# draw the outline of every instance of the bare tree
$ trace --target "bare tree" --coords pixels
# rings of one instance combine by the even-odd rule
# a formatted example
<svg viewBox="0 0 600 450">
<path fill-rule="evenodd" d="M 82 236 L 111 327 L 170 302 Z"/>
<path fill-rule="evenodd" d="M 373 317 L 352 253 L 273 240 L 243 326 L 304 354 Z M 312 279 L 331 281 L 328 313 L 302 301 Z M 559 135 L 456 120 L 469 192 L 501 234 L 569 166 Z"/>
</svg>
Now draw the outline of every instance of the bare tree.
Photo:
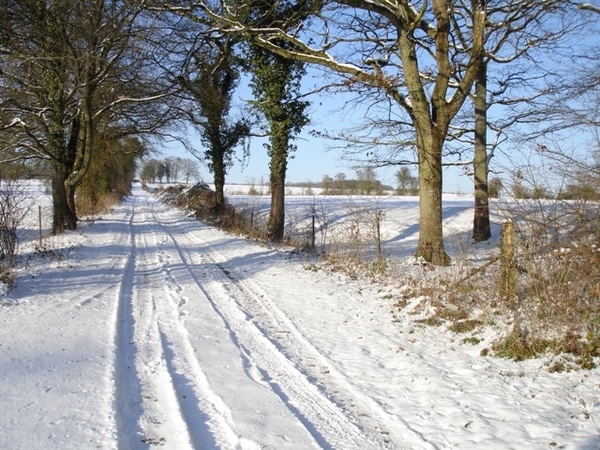
<svg viewBox="0 0 600 450">
<path fill-rule="evenodd" d="M 203 40 L 194 53 L 184 63 L 182 74 L 177 77 L 182 89 L 181 94 L 186 100 L 185 117 L 198 131 L 205 148 L 202 153 L 190 148 L 191 153 L 200 160 L 206 160 L 209 169 L 213 174 L 215 190 L 215 210 L 220 213 L 225 207 L 224 185 L 227 172 L 233 161 L 233 155 L 236 147 L 245 142 L 250 133 L 250 121 L 245 117 L 235 118 L 231 116 L 233 96 L 239 81 L 239 68 L 233 49 L 235 43 L 232 39 L 208 38 Z"/>
<path fill-rule="evenodd" d="M 133 132 L 151 131 L 164 115 L 164 110 L 138 107 L 143 100 L 148 100 L 148 91 L 142 92 L 142 72 L 150 70 L 147 45 L 144 39 L 148 37 L 147 21 L 139 21 L 143 10 L 138 2 L 121 2 L 116 0 L 71 2 L 64 0 L 49 1 L 25 0 L 7 2 L 1 18 L 1 28 L 7 32 L 1 47 L 10 57 L 2 59 L 0 75 L 2 117 L 7 121 L 0 126 L 0 131 L 10 134 L 10 138 L 2 141 L 9 143 L 9 147 L 3 149 L 4 159 L 38 159 L 46 161 L 53 169 L 53 233 L 76 228 L 75 191 L 88 171 L 93 153 L 97 119 L 101 116 L 124 136 Z M 153 95 L 157 98 L 158 75 L 154 73 Z M 145 119 L 133 127 L 133 119 L 141 117 Z"/>
<path fill-rule="evenodd" d="M 450 260 L 443 247 L 441 198 L 442 188 L 442 149 L 452 120 L 464 104 L 479 69 L 483 47 L 483 35 L 486 19 L 484 3 L 476 0 L 469 5 L 460 3 L 449 9 L 446 0 L 436 0 L 423 3 L 419 10 L 409 1 L 386 2 L 357 0 L 341 0 L 322 7 L 319 2 L 306 2 L 304 13 L 312 14 L 307 28 L 295 27 L 285 21 L 264 27 L 259 24 L 244 22 L 241 9 L 229 8 L 226 14 L 207 3 L 199 4 L 203 12 L 210 15 L 223 31 L 243 36 L 255 44 L 284 57 L 323 66 L 345 78 L 345 82 L 351 85 L 364 85 L 381 91 L 405 112 L 408 121 L 415 128 L 419 165 L 420 195 L 420 235 L 416 256 L 437 264 L 448 264 Z M 459 37 L 465 45 L 455 46 L 451 44 Z M 463 13 L 465 8 L 470 9 L 468 16 Z M 283 46 L 282 42 L 293 44 Z"/>
<path fill-rule="evenodd" d="M 157 159 L 152 158 L 144 162 L 142 166 L 141 174 L 141 178 L 143 182 L 148 183 L 155 183 L 158 176 L 159 169 L 160 163 Z"/>
<path fill-rule="evenodd" d="M 578 33 L 573 35 L 570 48 L 562 49 L 554 49 L 551 60 L 555 66 L 555 88 L 545 104 L 546 120 L 543 124 L 538 124 L 528 138 L 542 138 L 549 134 L 560 135 L 565 129 L 569 134 L 574 129 L 596 132 L 597 128 L 600 124 L 600 102 L 598 94 L 598 87 L 600 83 L 600 53 L 594 40 L 587 38 L 600 33 L 600 14 L 597 7 L 589 4 L 581 4 L 579 8 L 579 14 L 576 18 L 581 27 Z"/>
<path fill-rule="evenodd" d="M 418 181 L 416 177 L 412 175 L 411 170 L 407 167 L 402 167 L 396 172 L 395 176 L 398 184 L 396 191 L 397 195 L 418 195 Z"/>
<path fill-rule="evenodd" d="M 489 164 L 496 148 L 509 127 L 524 121 L 543 120 L 546 110 L 536 100 L 552 91 L 553 78 L 546 77 L 537 60 L 544 60 L 543 52 L 551 46 L 555 49 L 558 40 L 574 27 L 568 20 L 570 3 L 558 0 L 537 1 L 485 2 L 487 20 L 484 33 L 484 51 L 472 94 L 450 126 L 444 148 L 443 165 L 451 166 L 473 167 L 474 199 L 473 242 L 486 241 L 490 236 L 489 205 L 487 192 Z M 416 164 L 417 155 L 413 155 L 416 144 L 411 122 L 397 112 L 388 96 L 360 86 L 353 90 L 359 95 L 353 103 L 367 111 L 364 123 L 340 134 L 320 133 L 340 143 L 336 146 L 344 150 L 345 160 L 352 160 L 356 164 L 368 164 L 378 167 Z M 386 58 L 371 58 L 370 62 L 389 67 L 393 61 Z M 503 111 L 488 121 L 488 109 L 511 108 L 510 112 Z M 472 14 L 475 10 L 460 7 L 460 3 L 452 3 L 458 14 Z M 465 47 L 467 43 L 458 34 L 450 45 Z M 508 70 L 495 70 L 488 75 L 488 67 L 495 68 L 508 65 Z M 497 137 L 488 143 L 488 128 Z M 516 115 L 514 109 L 520 105 L 523 111 Z M 431 73 L 423 72 L 422 77 L 432 77 Z"/>
<path fill-rule="evenodd" d="M 555 49 L 562 38 L 574 28 L 568 19 L 569 15 L 570 2 L 558 0 L 545 0 L 536 2 L 523 1 L 503 2 L 490 2 L 486 3 L 488 21 L 485 32 L 485 51 L 473 94 L 474 127 L 473 132 L 474 155 L 473 160 L 474 196 L 473 243 L 488 240 L 491 236 L 489 209 L 488 177 L 490 160 L 493 156 L 498 140 L 490 145 L 487 138 L 489 127 L 496 133 L 506 133 L 507 129 L 524 121 L 545 120 L 546 109 L 542 108 L 539 100 L 553 91 L 553 78 L 548 76 L 552 73 L 537 62 L 544 59 L 544 51 L 549 48 Z M 511 114 L 503 113 L 500 121 L 490 122 L 487 111 L 495 106 L 508 106 L 511 110 Z M 503 74 L 499 71 L 491 73 L 495 85 L 488 89 L 488 80 L 490 68 L 498 65 L 508 65 L 511 72 Z M 520 106 L 523 111 L 519 114 L 515 114 L 515 109 Z M 529 63 L 529 69 L 524 67 L 523 62 Z M 496 97 L 488 100 L 488 93 Z"/>
<path fill-rule="evenodd" d="M 356 170 L 357 180 L 356 187 L 357 193 L 367 195 L 382 195 L 383 189 L 381 182 L 377 178 L 374 168 L 370 167 L 367 167 Z"/>
<path fill-rule="evenodd" d="M 200 179 L 200 174 L 198 161 L 190 158 L 181 158 L 181 172 L 186 184 L 189 183 L 190 179 L 196 179 L 196 180 Z"/>
</svg>

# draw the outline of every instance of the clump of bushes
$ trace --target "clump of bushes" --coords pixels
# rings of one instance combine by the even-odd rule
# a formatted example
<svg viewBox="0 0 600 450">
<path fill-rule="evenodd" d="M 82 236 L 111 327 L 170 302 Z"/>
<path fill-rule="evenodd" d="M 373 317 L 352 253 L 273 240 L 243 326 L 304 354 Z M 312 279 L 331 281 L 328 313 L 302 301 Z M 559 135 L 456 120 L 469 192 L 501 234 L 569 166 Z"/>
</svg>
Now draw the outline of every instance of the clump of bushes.
<svg viewBox="0 0 600 450">
<path fill-rule="evenodd" d="M 184 185 L 174 185 L 159 189 L 154 192 L 161 196 L 165 202 L 172 205 L 187 211 L 192 215 L 200 220 L 206 221 L 221 228 L 238 234 L 242 234 L 254 237 L 260 237 L 260 229 L 253 221 L 253 214 L 244 214 L 244 211 L 237 211 L 226 202 L 224 208 L 218 209 L 215 206 L 215 194 L 206 183 L 199 183 L 189 188 Z M 265 232 L 263 237 L 267 238 Z"/>
<path fill-rule="evenodd" d="M 526 359 L 543 357 L 550 361 L 548 368 L 553 371 L 570 370 L 596 367 L 600 354 L 600 219 L 594 205 L 578 204 L 544 204 L 528 201 L 523 207 L 528 209 L 506 211 L 514 230 L 511 249 L 500 247 L 499 252 L 485 263 L 476 266 L 465 259 L 448 268 L 412 270 L 409 275 L 399 275 L 400 282 L 411 286 L 410 295 L 396 304 L 398 313 L 404 309 L 405 317 L 423 325 L 442 326 L 457 334 L 468 334 L 461 342 L 482 344 L 477 334 L 487 326 L 488 334 L 495 335 L 481 352 L 482 356 L 496 356 L 520 361 Z M 419 304 L 418 312 L 414 306 L 406 313 L 411 304 Z"/>
<path fill-rule="evenodd" d="M 214 210 L 214 193 L 206 183 L 198 183 L 190 188 L 184 185 L 173 185 L 155 190 L 155 193 L 161 196 L 165 202 L 187 211 L 192 212 L 197 215 L 207 217 L 213 214 Z"/>
</svg>

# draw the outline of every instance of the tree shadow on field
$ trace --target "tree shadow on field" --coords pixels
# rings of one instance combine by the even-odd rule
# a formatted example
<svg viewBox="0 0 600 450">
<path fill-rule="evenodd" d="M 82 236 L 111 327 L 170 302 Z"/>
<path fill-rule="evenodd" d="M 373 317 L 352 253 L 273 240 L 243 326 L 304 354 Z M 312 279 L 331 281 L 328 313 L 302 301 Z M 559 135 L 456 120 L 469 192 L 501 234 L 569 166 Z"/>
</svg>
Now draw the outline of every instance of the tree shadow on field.
<svg viewBox="0 0 600 450">
<path fill-rule="evenodd" d="M 420 227 L 419 223 L 416 223 L 402 230 L 398 235 L 391 239 L 386 240 L 384 243 L 389 244 L 397 242 L 402 241 L 409 238 L 413 238 L 412 240 L 416 241 L 418 239 L 418 235 Z"/>
<path fill-rule="evenodd" d="M 391 244 L 410 239 L 411 242 L 417 242 L 419 236 L 420 224 L 417 216 L 414 223 L 402 229 L 399 234 L 392 238 L 384 241 L 385 244 Z M 466 211 L 468 211 L 468 207 L 462 206 L 454 206 L 443 208 L 443 220 L 444 228 L 447 228 L 450 221 L 450 226 L 453 217 L 461 215 Z M 461 230 L 454 233 L 445 233 L 444 240 L 449 240 L 457 238 L 464 239 L 466 234 L 470 233 L 470 230 Z"/>
<path fill-rule="evenodd" d="M 599 435 L 590 437 L 576 447 L 577 449 L 578 450 L 596 450 L 600 449 L 600 432 L 599 430 Z"/>
</svg>

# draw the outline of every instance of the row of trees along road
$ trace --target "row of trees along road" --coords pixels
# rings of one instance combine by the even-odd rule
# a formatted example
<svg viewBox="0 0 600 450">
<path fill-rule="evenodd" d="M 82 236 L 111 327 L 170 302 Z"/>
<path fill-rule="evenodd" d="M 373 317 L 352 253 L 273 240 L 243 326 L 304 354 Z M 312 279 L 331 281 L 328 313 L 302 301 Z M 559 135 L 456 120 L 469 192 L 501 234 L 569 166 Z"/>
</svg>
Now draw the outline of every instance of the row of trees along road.
<svg viewBox="0 0 600 450">
<path fill-rule="evenodd" d="M 184 116 L 197 130 L 204 148 L 201 153 L 189 145 L 189 151 L 199 159 L 204 159 L 213 175 L 215 190 L 215 212 L 221 213 L 225 207 L 224 187 L 227 171 L 231 165 L 236 147 L 243 145 L 246 151 L 249 136 L 268 136 L 267 150 L 270 157 L 271 208 L 268 225 L 268 238 L 277 241 L 282 240 L 284 233 L 284 213 L 285 181 L 288 159 L 295 148 L 292 142 L 308 122 L 305 112 L 308 102 L 300 100 L 300 82 L 305 71 L 304 64 L 269 51 L 237 34 L 224 33 L 204 14 L 197 15 L 193 3 L 170 8 L 167 2 L 157 2 L 156 9 L 169 14 L 164 19 L 172 28 L 181 43 L 174 51 L 169 71 L 178 82 L 180 89 L 177 94 L 181 101 L 180 108 Z M 289 3 L 254 2 L 243 9 L 245 20 L 274 23 L 286 20 L 300 25 L 307 14 L 301 6 Z M 233 97 L 239 82 L 241 70 L 249 73 L 251 78 L 250 86 L 255 97 L 250 103 L 254 113 L 262 119 L 264 127 L 247 115 L 237 114 L 233 107 Z M 281 45 L 286 48 L 287 43 L 282 40 Z"/>
<path fill-rule="evenodd" d="M 150 16 L 146 15 L 143 2 L 101 1 L 84 0 L 75 2 L 63 0 L 6 0 L 0 7 L 0 125 L 3 160 L 40 160 L 52 169 L 53 233 L 76 228 L 75 192 L 87 174 L 95 151 L 104 151 L 108 140 L 115 142 L 136 135 L 154 132 L 164 124 L 170 108 L 167 86 L 163 85 L 153 63 L 154 55 L 148 41 L 152 32 Z M 133 148 L 124 143 L 121 148 Z M 135 146 L 137 152 L 145 146 Z"/>
<path fill-rule="evenodd" d="M 206 160 L 215 178 L 217 210 L 223 206 L 222 187 L 236 148 L 254 134 L 268 135 L 273 203 L 268 229 L 272 240 L 283 237 L 283 183 L 293 140 L 309 121 L 299 85 L 308 64 L 325 70 L 336 80 L 326 88 L 355 92 L 357 100 L 372 114 L 363 134 L 340 135 L 373 167 L 415 163 L 418 167 L 420 206 L 420 234 L 416 255 L 434 264 L 449 264 L 442 235 L 442 172 L 444 164 L 473 164 L 475 205 L 473 240 L 489 239 L 488 186 L 489 160 L 510 126 L 538 120 L 549 111 L 539 109 L 539 98 L 550 98 L 554 78 L 543 57 L 545 51 L 573 35 L 584 36 L 586 23 L 598 9 L 592 4 L 579 10 L 574 2 L 561 0 L 447 1 L 283 0 L 275 3 L 262 0 L 211 2 L 203 0 L 166 1 L 68 0 L 6 0 L 0 7 L 0 139 L 3 161 L 40 160 L 51 166 L 53 174 L 54 232 L 76 228 L 75 192 L 88 172 L 95 152 L 107 152 L 106 143 L 134 136 L 140 140 L 178 136 L 187 123 L 198 129 L 204 152 L 185 141 L 198 159 Z M 242 72 L 250 73 L 256 118 L 236 111 L 232 100 Z M 509 107 L 509 113 L 490 118 L 489 113 L 494 106 Z M 98 136 L 105 132 L 111 137 L 98 146 Z M 124 145 L 119 147 L 145 150 L 145 145 Z M 262 132 L 255 126 L 259 119 L 267 125 Z M 488 144 L 490 129 L 496 138 Z"/>
<path fill-rule="evenodd" d="M 487 197 L 488 155 L 486 113 L 489 107 L 486 97 L 489 64 L 494 63 L 513 63 L 522 58 L 530 58 L 536 47 L 551 44 L 561 38 L 572 26 L 565 18 L 574 16 L 576 9 L 571 2 L 558 0 L 528 1 L 458 1 L 434 0 L 427 2 L 343 0 L 327 2 L 317 0 L 277 2 L 271 9 L 263 0 L 252 0 L 243 3 L 229 2 L 227 6 L 201 1 L 191 2 L 178 12 L 209 24 L 224 34 L 242 39 L 281 57 L 322 67 L 339 76 L 346 88 L 360 90 L 386 100 L 399 119 L 394 124 L 395 135 L 410 133 L 411 138 L 404 139 L 405 147 L 416 149 L 420 191 L 420 235 L 416 256 L 436 264 L 449 264 L 443 241 L 441 195 L 445 144 L 453 139 L 459 142 L 469 135 L 475 147 L 473 162 L 475 194 L 474 241 L 489 239 L 489 221 Z M 512 79 L 510 73 L 500 81 L 505 87 L 524 80 L 523 74 Z M 287 8 L 295 13 L 273 19 L 269 14 Z M 257 16 L 247 12 L 262 7 L 268 13 Z M 472 117 L 465 116 L 470 109 Z"/>
</svg>

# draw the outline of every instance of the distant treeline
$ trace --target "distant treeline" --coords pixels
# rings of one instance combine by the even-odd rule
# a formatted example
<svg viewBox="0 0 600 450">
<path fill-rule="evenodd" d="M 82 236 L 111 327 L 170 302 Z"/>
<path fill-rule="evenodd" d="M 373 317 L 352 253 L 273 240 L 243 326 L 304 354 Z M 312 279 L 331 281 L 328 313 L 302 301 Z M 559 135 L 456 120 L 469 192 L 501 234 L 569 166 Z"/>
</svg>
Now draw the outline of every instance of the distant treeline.
<svg viewBox="0 0 600 450">
<path fill-rule="evenodd" d="M 398 183 L 396 187 L 383 184 L 376 176 L 375 170 L 371 168 L 356 170 L 356 178 L 348 178 L 345 173 L 339 173 L 332 177 L 326 174 L 320 182 L 287 183 L 287 186 L 298 187 L 309 189 L 320 188 L 322 195 L 381 195 L 392 191 L 398 195 L 418 195 L 418 182 L 417 178 L 413 176 L 408 168 L 402 168 L 396 174 L 396 179 Z"/>
<path fill-rule="evenodd" d="M 323 195 L 376 195 L 395 190 L 393 186 L 383 184 L 378 180 L 366 182 L 364 180 L 348 179 L 341 181 L 330 178 L 319 182 L 311 182 L 285 183 L 289 187 L 299 187 L 307 190 L 314 189 L 319 189 Z"/>
</svg>

